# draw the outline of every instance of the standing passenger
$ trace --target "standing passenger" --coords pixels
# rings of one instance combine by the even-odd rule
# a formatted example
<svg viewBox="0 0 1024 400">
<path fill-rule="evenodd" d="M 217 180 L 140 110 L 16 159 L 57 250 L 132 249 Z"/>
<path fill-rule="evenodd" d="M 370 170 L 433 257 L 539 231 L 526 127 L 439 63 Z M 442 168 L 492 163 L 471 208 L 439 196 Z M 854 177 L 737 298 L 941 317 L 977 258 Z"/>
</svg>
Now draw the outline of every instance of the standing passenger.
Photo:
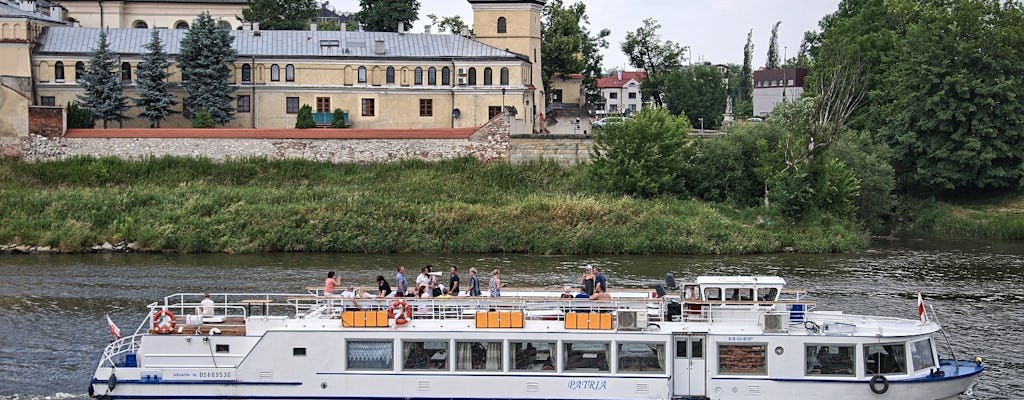
<svg viewBox="0 0 1024 400">
<path fill-rule="evenodd" d="M 396 292 L 395 297 L 403 297 L 407 295 L 408 289 L 408 283 L 405 276 L 406 271 L 404 266 L 399 266 L 396 275 Z"/>
<path fill-rule="evenodd" d="M 340 277 L 335 278 L 335 272 L 330 270 L 325 281 L 324 290 L 324 296 L 333 296 L 337 285 L 340 285 L 341 282 Z"/>
<path fill-rule="evenodd" d="M 417 297 L 429 297 L 431 293 L 429 286 L 430 286 L 430 278 L 429 271 L 427 267 L 423 267 L 421 270 L 421 274 L 418 275 L 415 280 L 416 286 L 415 290 Z M 425 292 L 428 296 L 422 296 Z"/>
<path fill-rule="evenodd" d="M 595 278 L 593 272 L 593 267 L 589 264 L 585 266 L 585 271 L 581 279 L 581 287 L 588 296 L 594 294 Z"/>
<path fill-rule="evenodd" d="M 468 296 L 480 296 L 481 292 L 479 282 L 477 275 L 477 271 L 475 267 L 471 267 L 469 273 L 470 274 L 469 281 L 470 286 Z"/>
<path fill-rule="evenodd" d="M 489 282 L 490 297 L 500 297 L 501 283 L 499 276 L 499 270 L 495 269 L 492 273 L 492 277 Z"/>
<path fill-rule="evenodd" d="M 457 267 L 453 266 L 450 270 L 451 274 L 449 280 L 449 284 L 448 289 L 449 295 L 454 296 L 458 296 L 460 289 L 460 279 L 457 271 Z"/>
</svg>

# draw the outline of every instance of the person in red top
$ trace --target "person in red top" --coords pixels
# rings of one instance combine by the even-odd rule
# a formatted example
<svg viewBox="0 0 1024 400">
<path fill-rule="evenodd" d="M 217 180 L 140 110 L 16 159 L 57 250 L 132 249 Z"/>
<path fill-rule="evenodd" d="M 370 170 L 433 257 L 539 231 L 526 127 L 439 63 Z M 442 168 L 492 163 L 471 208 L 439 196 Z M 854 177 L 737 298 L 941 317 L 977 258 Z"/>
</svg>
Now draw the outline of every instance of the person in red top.
<svg viewBox="0 0 1024 400">
<path fill-rule="evenodd" d="M 335 272 L 330 270 L 325 281 L 324 290 L 324 296 L 334 296 L 336 286 L 340 285 L 340 277 L 335 278 Z"/>
</svg>

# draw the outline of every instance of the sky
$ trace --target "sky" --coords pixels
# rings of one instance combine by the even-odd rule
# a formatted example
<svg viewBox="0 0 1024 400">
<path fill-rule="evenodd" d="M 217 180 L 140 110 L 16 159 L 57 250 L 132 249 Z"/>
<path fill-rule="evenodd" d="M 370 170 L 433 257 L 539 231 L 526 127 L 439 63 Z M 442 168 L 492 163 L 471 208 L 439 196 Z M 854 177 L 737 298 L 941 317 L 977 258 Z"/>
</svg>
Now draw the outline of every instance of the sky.
<svg viewBox="0 0 1024 400">
<path fill-rule="evenodd" d="M 609 47 L 604 50 L 603 69 L 619 68 L 632 69 L 627 58 L 620 49 L 626 33 L 641 27 L 645 18 L 655 18 L 661 25 L 661 38 L 689 47 L 688 57 L 694 62 L 707 61 L 715 64 L 742 63 L 747 32 L 753 30 L 753 69 L 764 66 L 773 23 L 782 21 L 779 30 L 779 55 L 793 57 L 797 53 L 805 31 L 818 30 L 818 22 L 827 14 L 837 10 L 839 0 L 563 0 L 567 5 L 582 1 L 586 4 L 592 33 L 604 28 L 610 28 Z M 414 23 L 413 32 L 423 32 L 424 25 L 428 23 L 427 15 L 434 14 L 440 17 L 458 15 L 468 23 L 472 23 L 471 7 L 466 0 L 420 0 L 420 20 Z M 359 12 L 359 0 L 329 0 L 338 13 L 346 11 Z"/>
</svg>

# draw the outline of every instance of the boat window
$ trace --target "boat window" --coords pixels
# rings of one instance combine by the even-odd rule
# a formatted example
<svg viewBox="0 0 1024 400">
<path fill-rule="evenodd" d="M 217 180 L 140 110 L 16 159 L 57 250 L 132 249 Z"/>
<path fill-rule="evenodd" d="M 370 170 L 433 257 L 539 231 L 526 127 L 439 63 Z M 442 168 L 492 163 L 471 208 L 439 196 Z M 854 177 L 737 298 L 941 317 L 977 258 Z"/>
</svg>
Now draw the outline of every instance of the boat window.
<svg viewBox="0 0 1024 400">
<path fill-rule="evenodd" d="M 512 358 L 512 365 L 514 370 L 525 370 L 555 372 L 555 358 L 557 346 L 554 342 L 535 342 L 511 342 L 513 360 Z"/>
<path fill-rule="evenodd" d="M 690 358 L 695 359 L 699 359 L 704 357 L 703 354 L 704 350 L 703 339 L 704 338 L 692 337 L 690 339 Z"/>
<path fill-rule="evenodd" d="M 391 341 L 348 341 L 346 349 L 347 353 L 347 369 L 374 370 L 393 370 L 393 351 L 394 343 Z"/>
<path fill-rule="evenodd" d="M 889 344 L 868 344 L 864 345 L 865 364 L 865 371 L 866 375 L 884 374 L 901 374 L 906 372 L 906 357 L 905 344 L 901 343 L 893 343 Z"/>
<path fill-rule="evenodd" d="M 687 339 L 683 338 L 677 338 L 675 346 L 676 350 L 676 358 L 687 358 L 688 356 L 687 349 L 688 351 L 688 344 Z"/>
<path fill-rule="evenodd" d="M 609 343 L 605 342 L 563 342 L 564 347 L 563 351 L 564 357 L 564 371 L 567 372 L 601 371 L 608 372 L 609 368 L 608 361 Z"/>
<path fill-rule="evenodd" d="M 913 343 L 911 350 L 911 354 L 913 363 L 914 371 L 917 371 L 934 367 L 934 358 L 932 350 L 931 339 L 924 339 Z"/>
<path fill-rule="evenodd" d="M 306 356 L 306 348 L 302 348 L 296 347 L 297 348 L 293 348 L 293 356 Z"/>
<path fill-rule="evenodd" d="M 758 288 L 757 291 L 759 301 L 776 301 L 778 293 L 778 288 Z"/>
<path fill-rule="evenodd" d="M 852 376 L 855 372 L 853 356 L 855 353 L 855 345 L 851 344 L 842 344 L 838 345 L 807 345 L 805 348 L 805 375 L 833 375 Z"/>
<path fill-rule="evenodd" d="M 766 354 L 766 344 L 720 344 L 718 348 L 719 367 L 718 374 L 755 375 L 767 375 Z"/>
<path fill-rule="evenodd" d="M 726 292 L 726 300 L 735 301 L 751 301 L 753 289 L 749 288 L 727 288 L 725 294 Z"/>
<path fill-rule="evenodd" d="M 456 342 L 456 367 L 458 370 L 493 371 L 502 371 L 502 342 Z"/>
<path fill-rule="evenodd" d="M 619 343 L 618 352 L 618 372 L 629 373 L 663 373 L 665 370 L 665 347 L 664 343 Z"/>
<path fill-rule="evenodd" d="M 712 301 L 722 300 L 721 293 L 721 288 L 705 288 L 704 293 L 705 300 Z"/>
<path fill-rule="evenodd" d="M 230 350 L 230 346 L 226 344 L 217 344 L 215 347 L 215 352 L 218 353 L 228 353 Z"/>
<path fill-rule="evenodd" d="M 403 342 L 403 348 L 404 370 L 448 370 L 448 341 L 417 341 L 415 342 Z"/>
</svg>

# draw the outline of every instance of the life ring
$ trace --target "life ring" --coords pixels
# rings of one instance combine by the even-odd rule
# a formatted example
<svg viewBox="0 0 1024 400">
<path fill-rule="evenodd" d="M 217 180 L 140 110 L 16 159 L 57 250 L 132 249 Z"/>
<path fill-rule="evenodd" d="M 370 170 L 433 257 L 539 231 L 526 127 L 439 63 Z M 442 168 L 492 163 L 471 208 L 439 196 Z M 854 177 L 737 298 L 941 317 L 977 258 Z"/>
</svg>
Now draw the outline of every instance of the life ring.
<svg viewBox="0 0 1024 400">
<path fill-rule="evenodd" d="M 176 322 L 174 313 L 166 309 L 162 309 L 154 314 L 152 321 L 152 328 L 161 334 L 165 334 L 173 332 L 176 326 Z"/>
<path fill-rule="evenodd" d="M 882 394 L 886 393 L 889 387 L 889 383 L 887 378 L 882 375 L 874 375 L 870 381 L 870 390 L 876 394 Z M 881 387 L 877 386 L 880 382 Z"/>
<path fill-rule="evenodd" d="M 114 390 L 117 386 L 118 381 L 116 376 L 117 375 L 112 372 L 108 380 L 107 386 L 108 388 L 108 393 Z"/>
<path fill-rule="evenodd" d="M 407 323 L 408 319 L 412 319 L 412 315 L 409 311 L 408 303 L 399 300 L 392 303 L 388 310 L 388 315 L 389 319 L 395 319 L 395 323 L 398 325 L 403 325 Z"/>
</svg>

